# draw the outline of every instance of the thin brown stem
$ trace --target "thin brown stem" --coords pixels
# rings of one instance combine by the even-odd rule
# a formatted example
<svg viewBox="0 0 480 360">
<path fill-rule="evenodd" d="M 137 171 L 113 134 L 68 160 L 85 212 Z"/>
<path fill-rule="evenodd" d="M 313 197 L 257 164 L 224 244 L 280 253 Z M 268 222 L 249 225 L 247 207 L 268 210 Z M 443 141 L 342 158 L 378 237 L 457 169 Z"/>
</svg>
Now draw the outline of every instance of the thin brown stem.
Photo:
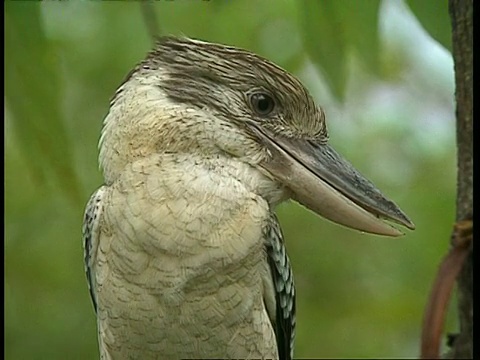
<svg viewBox="0 0 480 360">
<path fill-rule="evenodd" d="M 440 264 L 425 311 L 422 330 L 421 355 L 421 359 L 436 359 L 440 358 L 440 345 L 447 308 L 455 282 L 460 272 L 471 247 L 472 239 L 472 221 L 464 221 L 456 224 L 452 237 L 452 248 Z"/>
</svg>

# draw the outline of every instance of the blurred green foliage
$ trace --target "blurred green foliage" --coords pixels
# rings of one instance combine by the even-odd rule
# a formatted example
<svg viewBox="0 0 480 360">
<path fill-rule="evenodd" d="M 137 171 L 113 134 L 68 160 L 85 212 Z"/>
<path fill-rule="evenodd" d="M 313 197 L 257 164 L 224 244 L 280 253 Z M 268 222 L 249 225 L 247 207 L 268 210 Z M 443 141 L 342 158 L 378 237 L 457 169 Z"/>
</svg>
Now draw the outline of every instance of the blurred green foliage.
<svg viewBox="0 0 480 360">
<path fill-rule="evenodd" d="M 327 112 L 332 144 L 406 211 L 418 227 L 401 239 L 387 239 L 363 234 L 326 222 L 294 203 L 282 204 L 278 210 L 296 277 L 298 305 L 296 357 L 416 357 L 418 350 L 422 313 L 437 264 L 448 247 L 450 229 L 454 219 L 455 165 L 453 86 L 453 68 L 449 54 L 425 34 L 401 1 L 372 1 L 360 3 L 351 0 L 314 2 L 302 1 L 261 2 L 250 0 L 233 2 L 207 1 L 158 1 L 153 6 L 162 34 L 179 34 L 244 47 L 269 58 L 300 77 Z M 95 319 L 83 272 L 81 225 L 84 206 L 90 194 L 103 182 L 97 167 L 97 142 L 110 97 L 128 72 L 152 46 L 138 2 L 7 2 L 5 8 L 5 349 L 6 359 L 98 359 Z M 428 31 L 446 47 L 450 32 L 445 1 L 423 0 L 424 8 L 439 4 L 434 12 L 413 8 Z M 450 313 L 447 328 L 454 330 L 454 314 Z M 391 16 L 402 13 L 403 20 Z"/>
<path fill-rule="evenodd" d="M 432 1 L 425 1 L 407 0 L 408 5 L 417 18 L 432 37 L 438 41 L 451 52 L 452 47 L 451 26 L 448 11 L 448 0 Z"/>
<path fill-rule="evenodd" d="M 316 1 L 302 0 L 300 4 L 303 17 L 301 21 L 304 30 L 301 35 L 305 40 L 305 49 L 317 65 L 325 69 L 325 76 L 332 90 L 337 97 L 343 98 L 345 91 L 346 83 L 348 50 L 352 48 L 369 69 L 375 73 L 379 71 L 378 26 L 378 16 L 380 1 L 376 0 L 361 2 L 354 0 L 330 1 Z"/>
</svg>

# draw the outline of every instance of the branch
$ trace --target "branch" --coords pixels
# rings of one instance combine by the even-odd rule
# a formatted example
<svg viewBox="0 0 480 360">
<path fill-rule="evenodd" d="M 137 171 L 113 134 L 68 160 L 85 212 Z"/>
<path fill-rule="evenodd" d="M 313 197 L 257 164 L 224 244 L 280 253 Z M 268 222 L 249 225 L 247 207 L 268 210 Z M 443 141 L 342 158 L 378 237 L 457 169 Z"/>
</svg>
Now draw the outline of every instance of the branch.
<svg viewBox="0 0 480 360">
<path fill-rule="evenodd" d="M 455 70 L 456 91 L 457 143 L 457 160 L 458 166 L 457 189 L 457 222 L 472 218 L 473 210 L 473 73 L 473 0 L 449 0 L 449 10 L 452 23 L 452 45 Z M 449 356 L 453 358 L 473 358 L 473 267 L 472 246 L 458 278 L 458 305 L 460 329 L 460 333 L 455 339 Z"/>
</svg>

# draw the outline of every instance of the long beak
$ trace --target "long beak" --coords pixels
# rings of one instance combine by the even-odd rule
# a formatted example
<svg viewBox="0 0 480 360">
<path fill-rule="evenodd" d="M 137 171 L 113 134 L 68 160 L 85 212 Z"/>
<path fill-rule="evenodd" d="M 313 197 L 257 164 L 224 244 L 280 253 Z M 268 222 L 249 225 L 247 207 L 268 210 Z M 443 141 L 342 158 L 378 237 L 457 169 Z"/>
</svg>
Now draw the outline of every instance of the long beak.
<svg viewBox="0 0 480 360">
<path fill-rule="evenodd" d="M 318 144 L 307 140 L 291 139 L 270 135 L 265 132 L 254 129 L 257 135 L 261 136 L 272 155 L 272 159 L 260 165 L 292 191 L 294 199 L 318 214 L 330 220 L 354 229 L 369 233 L 390 236 L 399 236 L 404 234 L 383 220 L 399 224 L 413 230 L 415 226 L 396 204 L 389 200 L 368 180 L 363 176 L 346 160 L 327 144 Z"/>
</svg>

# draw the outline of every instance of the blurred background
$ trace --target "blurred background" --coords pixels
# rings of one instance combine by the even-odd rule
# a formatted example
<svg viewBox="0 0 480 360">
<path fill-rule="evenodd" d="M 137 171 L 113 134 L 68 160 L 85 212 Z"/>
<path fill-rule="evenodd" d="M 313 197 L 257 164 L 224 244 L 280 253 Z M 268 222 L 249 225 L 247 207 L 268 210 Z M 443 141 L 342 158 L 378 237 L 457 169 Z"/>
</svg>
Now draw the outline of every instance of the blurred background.
<svg viewBox="0 0 480 360">
<path fill-rule="evenodd" d="M 454 74 L 450 47 L 450 27 L 446 0 L 402 1 L 398 0 L 278 1 L 245 1 L 231 2 L 208 1 L 108 2 L 5 2 L 5 10 L 5 304 L 5 354 L 7 359 L 98 359 L 95 317 L 84 274 L 81 228 L 84 207 L 91 193 L 103 183 L 97 164 L 97 144 L 109 100 L 125 76 L 153 45 L 146 19 L 156 18 L 161 34 L 182 35 L 246 48 L 264 56 L 300 77 L 327 115 L 331 144 L 392 199 L 411 217 L 418 229 L 396 239 L 367 235 L 324 221 L 292 201 L 277 208 L 297 282 L 297 323 L 296 358 L 385 358 L 417 358 L 423 310 L 438 263 L 448 248 L 455 203 L 455 157 Z M 456 331 L 455 304 L 450 304 L 446 331 Z"/>
</svg>

